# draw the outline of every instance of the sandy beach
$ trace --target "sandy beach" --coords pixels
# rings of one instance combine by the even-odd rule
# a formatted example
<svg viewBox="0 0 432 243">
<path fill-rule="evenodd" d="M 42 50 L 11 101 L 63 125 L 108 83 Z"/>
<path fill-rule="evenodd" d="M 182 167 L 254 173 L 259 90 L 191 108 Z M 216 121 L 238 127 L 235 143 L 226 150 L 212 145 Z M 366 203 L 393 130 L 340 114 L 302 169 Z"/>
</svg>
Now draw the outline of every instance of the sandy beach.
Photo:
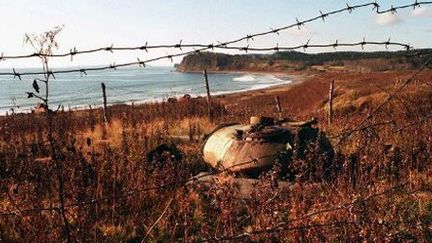
<svg viewBox="0 0 432 243">
<path fill-rule="evenodd" d="M 233 93 L 231 93 L 220 95 L 216 95 L 216 97 L 225 103 L 234 103 L 240 100 L 246 100 L 254 98 L 261 96 L 273 95 L 277 95 L 286 91 L 290 90 L 293 86 L 301 83 L 305 81 L 311 74 L 304 73 L 292 74 L 277 72 L 235 72 L 245 74 L 268 75 L 272 75 L 278 78 L 285 80 L 291 80 L 293 83 L 288 83 L 255 90 L 250 90 Z"/>
</svg>

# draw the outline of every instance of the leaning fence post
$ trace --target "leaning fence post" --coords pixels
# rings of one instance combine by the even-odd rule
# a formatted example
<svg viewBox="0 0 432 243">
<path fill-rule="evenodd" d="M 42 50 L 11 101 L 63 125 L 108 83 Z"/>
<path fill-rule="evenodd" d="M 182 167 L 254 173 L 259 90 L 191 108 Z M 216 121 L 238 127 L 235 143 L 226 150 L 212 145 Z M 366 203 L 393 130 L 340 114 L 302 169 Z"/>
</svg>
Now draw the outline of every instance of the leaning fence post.
<svg viewBox="0 0 432 243">
<path fill-rule="evenodd" d="M 208 77 L 206 69 L 205 68 L 203 72 L 205 81 L 207 95 L 208 109 L 208 116 L 210 121 L 213 121 L 212 111 L 211 98 L 209 85 L 208 81 Z"/>
<path fill-rule="evenodd" d="M 282 111 L 280 102 L 279 97 L 280 96 L 275 96 L 274 99 L 275 97 L 276 106 L 278 114 L 280 119 L 282 119 Z"/>
<path fill-rule="evenodd" d="M 334 84 L 334 80 L 332 80 L 330 84 L 329 95 L 329 101 L 328 118 L 328 125 L 331 125 L 332 121 L 333 111 L 333 100 Z"/>
<path fill-rule="evenodd" d="M 103 118 L 105 123 L 108 123 L 107 106 L 106 89 L 106 87 L 104 83 L 101 83 L 103 99 Z"/>
</svg>

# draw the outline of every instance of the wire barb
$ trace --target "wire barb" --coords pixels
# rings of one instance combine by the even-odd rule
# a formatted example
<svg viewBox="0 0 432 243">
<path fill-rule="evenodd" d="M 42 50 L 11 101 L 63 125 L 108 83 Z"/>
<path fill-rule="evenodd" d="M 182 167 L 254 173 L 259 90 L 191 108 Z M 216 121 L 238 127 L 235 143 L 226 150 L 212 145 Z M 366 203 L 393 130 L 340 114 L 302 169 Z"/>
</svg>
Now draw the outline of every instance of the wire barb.
<svg viewBox="0 0 432 243">
<path fill-rule="evenodd" d="M 346 4 L 347 8 L 346 8 L 349 13 L 351 14 L 354 9 L 354 7 L 350 6 L 347 2 Z"/>
<path fill-rule="evenodd" d="M 361 43 L 361 47 L 363 51 L 364 49 L 364 45 L 365 47 L 366 43 L 365 37 L 363 37 L 363 41 Z"/>
<path fill-rule="evenodd" d="M 248 53 L 249 47 L 249 45 L 245 46 L 247 47 L 242 47 L 241 50 L 246 52 L 247 53 Z"/>
<path fill-rule="evenodd" d="M 417 7 L 420 8 L 421 6 L 418 2 L 418 0 L 415 0 L 415 3 L 413 5 L 413 9 L 414 11 Z"/>
<path fill-rule="evenodd" d="M 373 9 L 371 10 L 376 10 L 376 12 L 379 12 L 380 5 L 378 4 L 377 0 L 375 0 L 375 2 L 373 4 Z"/>
<path fill-rule="evenodd" d="M 21 74 L 17 73 L 14 67 L 13 70 L 13 75 L 15 80 L 16 76 L 19 80 L 23 80 L 21 78 Z"/>
<path fill-rule="evenodd" d="M 172 55 L 168 55 L 165 57 L 171 61 L 172 64 L 173 60 L 173 56 Z"/>
<path fill-rule="evenodd" d="M 115 62 L 112 64 L 110 64 L 109 68 L 112 69 L 117 70 L 117 66 L 116 66 Z"/>
<path fill-rule="evenodd" d="M 179 44 L 176 44 L 174 48 L 180 48 L 178 49 L 182 50 L 181 44 L 182 46 L 182 40 L 180 40 Z"/>
<path fill-rule="evenodd" d="M 223 42 L 217 41 L 219 43 L 218 47 L 223 47 L 221 48 L 227 47 L 228 43 L 227 45 L 227 42 Z"/>
<path fill-rule="evenodd" d="M 50 70 L 46 73 L 48 73 L 48 79 L 51 75 L 55 80 L 57 78 L 54 76 L 54 72 L 51 70 Z"/>
<path fill-rule="evenodd" d="M 296 25 L 300 31 L 302 25 L 304 25 L 304 22 L 299 21 L 297 17 L 296 20 Z"/>
<path fill-rule="evenodd" d="M 303 46 L 303 50 L 306 51 L 306 50 L 309 46 L 310 40 L 309 38 L 308 40 Z"/>
<path fill-rule="evenodd" d="M 388 39 L 385 43 L 385 49 L 388 50 L 388 46 L 391 44 L 391 40 L 389 37 Z"/>
<path fill-rule="evenodd" d="M 328 17 L 328 14 L 323 13 L 321 10 L 319 11 L 321 15 L 320 14 L 320 18 L 321 18 L 323 22 L 325 22 L 325 18 Z"/>
<path fill-rule="evenodd" d="M 137 56 L 137 59 L 139 67 L 145 68 L 145 62 L 141 61 Z"/>
<path fill-rule="evenodd" d="M 105 50 L 105 51 L 109 51 L 109 52 L 113 53 L 113 47 L 114 49 L 113 45 L 113 43 L 110 47 L 106 47 Z"/>
<path fill-rule="evenodd" d="M 87 73 L 85 69 L 81 68 L 79 71 L 81 75 L 82 78 L 83 74 L 86 75 L 87 75 Z"/>
<path fill-rule="evenodd" d="M 270 28 L 270 29 L 272 32 L 273 33 L 278 34 L 276 35 L 280 35 L 279 31 L 281 30 L 277 29 Z"/>
<path fill-rule="evenodd" d="M 335 50 L 338 46 L 339 44 L 337 39 L 333 45 L 333 47 Z"/>
<path fill-rule="evenodd" d="M 142 46 L 138 49 L 143 50 L 146 52 L 148 52 L 148 51 L 147 47 L 148 43 L 147 41 L 144 46 Z"/>
<path fill-rule="evenodd" d="M 75 46 L 73 49 L 70 49 L 70 60 L 73 61 L 73 56 L 77 54 L 78 52 Z"/>
</svg>

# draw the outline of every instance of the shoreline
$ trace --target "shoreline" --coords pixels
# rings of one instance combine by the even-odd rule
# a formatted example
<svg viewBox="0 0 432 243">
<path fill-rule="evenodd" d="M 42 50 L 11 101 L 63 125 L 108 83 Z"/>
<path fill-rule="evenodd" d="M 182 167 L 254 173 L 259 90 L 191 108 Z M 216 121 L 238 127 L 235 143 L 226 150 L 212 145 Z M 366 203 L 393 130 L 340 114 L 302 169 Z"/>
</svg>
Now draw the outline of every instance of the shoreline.
<svg viewBox="0 0 432 243">
<path fill-rule="evenodd" d="M 256 95 L 269 94 L 280 92 L 290 89 L 294 85 L 303 82 L 310 74 L 305 73 L 293 74 L 292 73 L 276 72 L 238 71 L 213 71 L 207 73 L 216 73 L 254 75 L 263 75 L 261 76 L 269 75 L 284 82 L 276 84 L 261 88 L 232 91 L 226 91 L 216 92 L 212 94 L 212 97 L 216 98 L 221 101 L 233 101 L 238 98 L 252 97 Z M 138 107 L 141 105 L 168 101 L 166 99 L 171 97 L 161 97 L 153 100 L 139 100 L 129 101 L 113 104 L 108 104 L 108 107 L 125 106 L 134 106 Z M 88 111 L 92 109 L 102 109 L 102 105 L 80 105 L 70 108 L 72 109 L 65 109 L 65 112 L 77 112 Z M 21 111 L 13 114 L 17 115 L 23 115 L 40 114 L 29 111 Z M 195 99 L 200 99 L 206 96 L 204 94 L 199 94 L 191 98 Z M 186 94 L 174 96 L 171 98 L 180 98 Z M 0 113 L 0 117 L 6 117 L 6 112 L 4 113 Z"/>
<path fill-rule="evenodd" d="M 310 74 L 304 73 L 295 74 L 281 73 L 277 72 L 277 73 L 264 72 L 266 73 L 256 72 L 252 73 L 248 72 L 240 72 L 246 74 L 259 74 L 261 75 L 265 74 L 269 74 L 273 75 L 278 78 L 285 80 L 289 80 L 292 82 L 286 83 L 278 84 L 268 87 L 260 89 L 251 90 L 247 90 L 239 92 L 232 93 L 219 95 L 215 95 L 213 96 L 223 103 L 227 104 L 231 106 L 236 104 L 238 102 L 251 99 L 258 96 L 278 95 L 279 94 L 285 92 L 289 90 L 296 85 L 301 83 L 310 77 Z"/>
</svg>

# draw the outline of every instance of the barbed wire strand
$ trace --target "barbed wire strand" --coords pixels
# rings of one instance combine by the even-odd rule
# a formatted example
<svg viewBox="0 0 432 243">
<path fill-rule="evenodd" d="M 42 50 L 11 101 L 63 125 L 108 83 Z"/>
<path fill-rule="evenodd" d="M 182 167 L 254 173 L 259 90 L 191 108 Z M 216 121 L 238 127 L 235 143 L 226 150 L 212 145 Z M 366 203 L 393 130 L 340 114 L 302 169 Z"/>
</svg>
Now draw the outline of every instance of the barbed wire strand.
<svg viewBox="0 0 432 243">
<path fill-rule="evenodd" d="M 208 176 L 208 174 L 196 177 L 193 177 L 182 182 L 177 181 L 175 182 L 160 186 L 143 188 L 135 190 L 130 191 L 121 195 L 113 197 L 107 197 L 89 200 L 81 202 L 65 205 L 66 208 L 73 207 L 81 206 L 99 203 L 99 202 L 109 200 L 113 200 L 130 196 L 144 192 L 163 189 L 171 187 L 175 187 L 179 185 L 183 186 L 192 181 L 195 181 L 202 177 Z M 432 56 L 431 58 L 423 64 L 421 68 L 412 75 L 400 86 L 382 103 L 371 113 L 354 128 L 347 132 L 342 133 L 345 139 L 353 133 L 359 130 L 363 124 L 379 111 L 386 104 L 391 101 L 392 97 L 393 97 L 403 90 L 415 77 L 423 71 L 432 60 Z M 260 159 L 270 156 L 277 156 L 277 154 L 270 155 L 252 159 L 252 160 L 237 164 L 217 172 L 211 175 L 216 175 L 225 172 L 230 171 L 234 167 L 257 162 Z M 36 212 L 53 210 L 57 210 L 60 208 L 57 206 L 53 207 L 42 208 L 22 209 L 20 213 Z M 14 215 L 17 213 L 13 212 L 14 213 L 7 212 L 0 213 L 1 216 Z M 297 180 L 307 174 L 308 169 L 306 169 L 304 173 L 300 176 L 295 179 Z M 309 167 L 310 170 L 314 165 L 313 163 Z M 338 143 L 338 146 L 341 142 L 341 139 Z"/>
<path fill-rule="evenodd" d="M 69 52 L 60 54 L 53 54 L 35 53 L 24 55 L 12 55 L 6 56 L 2 54 L 0 56 L 0 61 L 8 59 L 20 59 L 38 57 L 72 57 L 76 55 L 100 52 L 128 51 L 135 50 L 140 50 L 147 51 L 151 49 L 172 48 L 177 48 L 181 50 L 183 48 L 201 48 L 200 51 L 208 50 L 216 48 L 223 48 L 236 43 L 246 40 L 247 41 L 252 40 L 256 37 L 272 34 L 280 34 L 278 32 L 297 27 L 300 28 L 304 25 L 319 20 L 324 21 L 329 16 L 344 12 L 352 13 L 354 10 L 371 6 L 373 6 L 372 10 L 376 10 L 376 14 L 392 13 L 392 14 L 396 13 L 398 9 L 412 8 L 414 9 L 424 5 L 432 4 L 432 1 L 416 1 L 414 3 L 410 4 L 395 6 L 392 5 L 390 8 L 384 10 L 380 10 L 380 5 L 376 2 L 378 1 L 361 4 L 351 6 L 347 3 L 345 8 L 340 9 L 327 12 L 319 11 L 320 14 L 314 17 L 301 21 L 296 17 L 296 23 L 286 26 L 278 28 L 270 28 L 270 30 L 259 33 L 252 34 L 233 40 L 217 44 L 182 44 L 182 39 L 178 44 L 158 45 L 148 45 L 148 41 L 144 45 L 129 47 L 116 47 L 113 45 L 106 47 L 102 47 L 80 51 L 75 48 L 77 47 L 71 48 Z"/>
<path fill-rule="evenodd" d="M 405 89 L 405 87 L 413 81 L 415 77 L 425 70 L 432 61 L 432 56 L 429 56 L 426 62 L 422 64 L 422 66 L 408 78 L 397 88 L 391 93 L 388 96 L 386 100 L 379 105 L 362 120 L 352 129 L 343 132 L 339 135 L 340 139 L 337 143 L 336 146 L 340 145 L 341 143 L 355 132 L 361 130 L 363 131 L 362 126 L 384 107 L 387 104 L 396 97 L 399 93 Z"/>
<path fill-rule="evenodd" d="M 421 67 L 408 78 L 397 88 L 392 92 L 394 93 L 389 93 L 388 98 L 383 102 L 379 105 L 362 120 L 353 128 L 347 131 L 344 131 L 335 136 L 331 136 L 332 139 L 339 138 L 339 139 L 335 147 L 340 146 L 348 137 L 357 132 L 372 128 L 372 127 L 392 124 L 394 123 L 390 121 L 375 123 L 377 124 L 372 124 L 367 126 L 363 126 L 366 122 L 372 118 L 377 113 L 387 104 L 399 94 L 407 85 L 413 81 L 415 77 L 425 70 L 432 61 L 432 55 L 429 55 L 427 61 L 423 63 Z M 298 180 L 306 176 L 308 172 L 312 170 L 317 164 L 320 161 L 318 160 L 311 162 L 302 174 L 298 175 L 294 180 Z M 333 165 L 326 168 L 323 172 L 323 174 L 333 169 Z M 409 126 L 399 128 L 396 132 L 399 132 L 406 128 L 411 127 Z M 324 156 L 328 155 L 329 152 L 324 152 Z M 428 118 L 426 118 L 421 121 L 424 122 L 428 120 Z"/>
<path fill-rule="evenodd" d="M 404 5 L 395 7 L 382 11 L 379 10 L 379 6 L 376 2 L 358 5 L 348 6 L 345 8 L 326 13 L 322 13 L 318 16 L 304 21 L 299 21 L 295 24 L 276 29 L 269 31 L 243 37 L 236 40 L 230 41 L 216 45 L 208 46 L 199 50 L 195 50 L 171 55 L 167 55 L 158 57 L 144 61 L 140 61 L 120 64 L 115 64 L 105 67 L 84 68 L 67 70 L 53 71 L 49 71 L 50 74 L 59 73 L 67 73 L 78 72 L 86 74 L 87 71 L 103 70 L 135 65 L 144 66 L 146 63 L 168 58 L 172 60 L 173 57 L 183 56 L 189 54 L 220 47 L 228 48 L 232 48 L 245 51 L 250 50 L 275 50 L 275 47 L 269 48 L 264 48 L 234 47 L 228 47 L 227 45 L 250 39 L 260 36 L 278 32 L 287 29 L 295 27 L 299 27 L 307 23 L 320 19 L 324 19 L 330 15 L 346 11 L 351 12 L 355 9 L 373 5 L 376 9 L 378 14 L 389 12 L 394 13 L 399 9 L 411 7 L 417 7 L 424 4 L 431 4 L 432 2 L 416 2 L 413 4 Z M 163 189 L 169 187 L 170 184 L 154 187 L 144 188 L 128 192 L 119 196 L 94 199 L 83 202 L 79 202 L 67 205 L 65 207 L 72 207 L 88 205 L 97 203 L 101 201 L 116 199 L 126 197 L 147 191 Z M 294 50 L 292 49 L 315 47 L 330 47 L 362 45 L 360 46 L 368 45 L 364 40 L 363 42 L 353 43 L 338 43 L 318 45 L 312 45 L 308 43 L 304 45 L 300 45 L 295 47 L 286 47 L 286 49 Z M 375 113 L 391 100 L 394 95 L 399 92 L 419 73 L 427 66 L 430 60 L 425 64 L 419 70 L 388 98 L 385 102 L 375 109 L 373 113 Z M 59 210 L 58 205 L 46 208 L 21 209 L 19 213 L 37 212 L 51 210 Z M 0 73 L 0 75 L 9 75 L 20 78 L 24 75 L 39 75 L 45 73 L 39 72 L 18 73 L 14 68 L 12 73 Z M 369 44 L 380 45 L 393 45 L 393 44 L 405 47 L 409 50 L 409 45 L 401 43 L 388 42 L 368 42 Z M 183 186 L 192 181 L 196 181 L 203 175 L 198 177 L 194 177 L 181 183 Z M 0 215 L 4 216 L 17 214 L 15 212 L 7 213 L 2 212 Z M 370 119 L 371 115 L 367 115 L 369 116 L 355 128 L 358 129 L 366 120 Z M 232 168 L 226 168 L 226 169 L 212 175 L 215 175 L 227 171 Z M 255 159 L 246 163 L 256 162 L 257 159 Z M 0 59 L 1 60 L 6 58 L 2 55 Z M 181 48 L 182 46 L 177 46 L 176 44 L 175 48 Z M 179 182 L 174 182 L 175 186 L 179 184 Z M 66 55 L 74 55 L 72 52 Z M 238 164 L 234 166 L 240 166 Z"/>
<path fill-rule="evenodd" d="M 321 209 L 307 214 L 303 216 L 290 220 L 283 222 L 278 223 L 275 227 L 264 229 L 246 232 L 241 233 L 236 235 L 227 236 L 223 236 L 215 238 L 203 240 L 199 242 L 214 242 L 227 241 L 249 237 L 253 235 L 258 235 L 267 233 L 271 233 L 281 231 L 290 231 L 298 229 L 307 228 L 313 228 L 317 226 L 313 225 L 306 225 L 300 226 L 290 227 L 290 224 L 310 218 L 319 215 L 323 214 L 342 210 L 346 210 L 353 206 L 357 204 L 361 204 L 380 196 L 388 195 L 394 193 L 398 189 L 403 188 L 410 183 L 404 182 L 378 193 L 372 194 L 367 197 L 363 199 L 356 199 L 350 202 L 342 204 L 338 206 Z M 417 192 L 422 191 L 420 188 L 417 188 L 403 193 L 411 195 Z M 321 227 L 321 224 L 317 224 L 318 227 Z M 351 223 L 356 223 L 355 221 Z"/>
<path fill-rule="evenodd" d="M 273 229 L 266 229 L 257 231 L 245 232 L 242 233 L 234 236 L 222 236 L 217 238 L 207 239 L 199 241 L 197 242 L 215 242 L 232 241 L 250 237 L 253 235 L 258 235 L 267 233 L 271 233 L 279 231 L 293 231 L 309 229 L 313 228 L 332 227 L 346 225 L 351 224 L 355 224 L 358 222 L 352 221 L 335 221 L 337 222 L 333 222 L 322 224 L 312 224 L 296 226 L 288 227 L 280 227 Z"/>
<path fill-rule="evenodd" d="M 238 39 L 225 42 L 214 45 L 214 44 L 207 45 L 203 48 L 171 55 L 160 56 L 155 58 L 144 61 L 139 60 L 136 62 L 132 62 L 120 64 L 112 64 L 105 67 L 77 69 L 54 71 L 49 71 L 50 76 L 56 73 L 74 73 L 78 72 L 82 74 L 87 74 L 86 71 L 91 71 L 113 69 L 130 66 L 145 66 L 146 63 L 152 62 L 163 59 L 169 59 L 172 61 L 174 56 L 175 57 L 183 56 L 189 54 L 222 47 L 238 49 L 238 47 L 227 47 L 229 45 L 246 40 L 252 40 L 256 37 L 272 34 L 277 34 L 281 31 L 296 27 L 300 28 L 307 23 L 308 23 L 322 19 L 323 21 L 331 15 L 343 12 L 347 12 L 351 13 L 356 9 L 369 6 L 373 6 L 373 10 L 376 10 L 377 15 L 389 12 L 396 13 L 398 9 L 402 9 L 410 7 L 416 8 L 422 5 L 432 4 L 432 1 L 426 1 L 418 2 L 417 0 L 412 4 L 408 4 L 394 7 L 381 11 L 380 6 L 377 2 L 373 2 L 351 6 L 347 4 L 345 8 L 340 9 L 324 13 L 320 10 L 320 15 L 306 20 L 300 21 L 296 18 L 296 23 L 276 29 L 270 28 L 272 30 L 244 36 Z M 21 80 L 21 76 L 28 75 L 38 75 L 45 74 L 42 72 L 29 72 L 19 73 L 13 68 L 13 73 L 0 73 L 0 76 L 12 76 Z M 98 48 L 92 50 L 80 51 L 81 54 L 93 52 L 106 51 L 113 52 L 115 46 Z M 147 50 L 146 46 L 142 46 L 138 47 L 119 47 L 118 50 L 129 50 L 133 49 L 138 50 Z M 68 53 L 61 54 L 57 54 L 61 56 L 73 56 L 80 52 L 75 48 Z M 35 53 L 28 55 L 22 56 L 22 58 L 49 56 L 41 53 Z M 182 45 L 181 44 L 167 45 L 171 48 L 177 48 L 181 49 Z M 249 50 L 249 47 L 240 47 L 240 50 Z M 6 59 L 2 53 L 0 56 L 0 61 Z M 161 45 L 153 47 L 157 48 L 165 47 L 165 45 Z M 264 48 L 267 49 L 274 49 L 275 47 L 270 48 Z M 304 48 L 304 45 L 298 48 Z M 337 45 L 334 46 L 338 46 L 338 43 L 333 43 Z M 389 43 L 390 39 L 386 42 Z M 404 46 L 408 46 L 405 43 Z M 10 58 L 15 56 L 9 56 Z"/>
<path fill-rule="evenodd" d="M 175 48 L 182 50 L 182 48 L 205 48 L 198 50 L 193 50 L 196 52 L 204 51 L 205 49 L 209 50 L 220 49 L 226 50 L 251 51 L 266 51 L 291 50 L 312 48 L 317 47 L 338 47 L 336 46 L 344 47 L 342 46 L 349 47 L 363 45 L 381 45 L 385 44 L 390 45 L 401 46 L 408 50 L 412 48 L 408 44 L 392 42 L 389 40 L 380 42 L 366 41 L 364 40 L 358 43 L 341 43 L 321 44 L 323 45 L 315 44 L 310 44 L 310 39 L 307 43 L 295 46 L 289 47 L 280 47 L 277 45 L 274 47 L 254 48 L 246 46 L 230 46 L 223 44 L 224 45 L 204 44 L 186 44 L 164 45 L 145 46 L 125 47 L 106 47 L 83 51 L 78 51 L 70 53 L 56 54 L 51 54 L 49 55 L 36 53 L 27 55 L 7 56 L 0 56 L 0 61 L 4 60 L 13 59 L 26 59 L 32 57 L 47 57 L 51 58 L 56 57 L 65 57 L 73 55 L 101 52 L 102 51 L 108 51 L 112 52 L 117 51 L 124 51 L 143 50 L 165 48 L 170 49 Z"/>
<path fill-rule="evenodd" d="M 186 186 L 192 182 L 199 182 L 199 179 L 210 176 L 218 175 L 226 172 L 230 172 L 232 168 L 243 166 L 254 163 L 261 159 L 278 156 L 280 154 L 278 153 L 268 155 L 250 159 L 250 160 L 240 163 L 236 164 L 213 173 L 199 175 L 180 181 L 176 181 L 159 186 L 147 187 L 142 188 L 133 190 L 126 192 L 121 195 L 105 197 L 78 202 L 64 205 L 65 208 L 77 207 L 96 204 L 101 202 L 115 200 L 131 196 L 150 191 L 156 191 L 164 189 L 175 188 Z M 0 212 L 0 216 L 10 216 L 17 215 L 17 213 L 28 213 L 35 212 L 48 211 L 59 210 L 61 206 L 52 206 L 50 207 L 45 207 L 25 209 L 21 209 L 20 212 Z"/>
<path fill-rule="evenodd" d="M 245 47 L 220 47 L 226 49 L 242 51 L 248 52 L 249 51 L 267 51 L 272 50 L 277 51 L 314 48 L 326 48 L 331 47 L 335 48 L 340 47 L 347 47 L 360 46 L 364 48 L 364 46 L 373 45 L 381 45 L 386 47 L 386 50 L 390 46 L 395 46 L 404 47 L 408 54 L 412 49 L 409 44 L 404 43 L 387 41 L 379 42 L 376 41 L 372 42 L 363 41 L 352 43 L 339 43 L 338 41 L 328 44 L 309 44 L 309 42 L 305 44 L 289 47 L 270 47 L 256 48 L 247 46 Z M 173 62 L 173 58 L 201 52 L 197 50 L 185 52 L 169 55 L 161 56 L 154 58 L 145 60 L 141 60 L 137 57 L 137 61 L 119 64 L 112 63 L 108 66 L 80 68 L 50 71 L 49 72 L 50 75 L 58 74 L 75 73 L 80 73 L 86 75 L 88 71 L 116 70 L 117 68 L 134 66 L 145 67 L 149 63 L 165 59 L 169 59 Z M 46 73 L 42 71 L 32 72 L 18 72 L 13 68 L 12 72 L 4 72 L 0 73 L 0 76 L 12 76 L 21 80 L 22 76 L 37 75 L 42 75 Z M 418 54 L 413 55 L 417 56 Z"/>
</svg>

